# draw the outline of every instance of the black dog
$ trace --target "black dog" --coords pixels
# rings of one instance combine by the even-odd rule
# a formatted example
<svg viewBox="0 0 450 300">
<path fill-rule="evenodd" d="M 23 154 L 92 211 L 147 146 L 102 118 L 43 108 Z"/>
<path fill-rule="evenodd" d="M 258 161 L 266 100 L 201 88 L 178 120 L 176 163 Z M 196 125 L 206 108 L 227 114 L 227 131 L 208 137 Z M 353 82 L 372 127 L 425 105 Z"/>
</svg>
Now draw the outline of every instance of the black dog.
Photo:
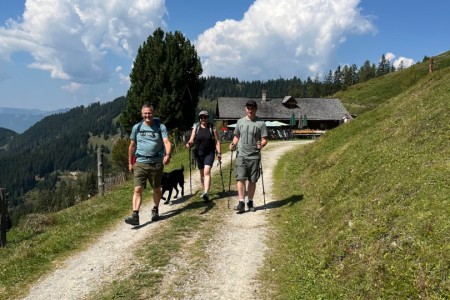
<svg viewBox="0 0 450 300">
<path fill-rule="evenodd" d="M 171 198 L 173 188 L 176 192 L 176 196 L 175 194 L 174 198 L 178 197 L 179 190 L 178 189 L 178 184 L 181 188 L 181 196 L 184 196 L 184 166 L 182 165 L 180 169 L 177 169 L 170 172 L 169 173 L 165 172 L 163 173 L 162 178 L 161 184 L 162 186 L 162 199 L 165 200 L 164 204 L 169 204 Z M 163 197 L 163 196 L 166 191 L 170 191 L 169 192 L 167 199 Z"/>
</svg>

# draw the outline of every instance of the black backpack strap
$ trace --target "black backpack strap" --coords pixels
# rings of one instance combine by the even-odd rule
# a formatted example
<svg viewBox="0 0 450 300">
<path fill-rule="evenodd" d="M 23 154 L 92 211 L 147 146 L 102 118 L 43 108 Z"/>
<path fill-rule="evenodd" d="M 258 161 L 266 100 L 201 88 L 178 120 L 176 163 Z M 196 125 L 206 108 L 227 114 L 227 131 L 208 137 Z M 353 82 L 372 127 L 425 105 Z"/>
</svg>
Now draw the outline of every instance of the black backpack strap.
<svg viewBox="0 0 450 300">
<path fill-rule="evenodd" d="M 135 141 L 137 144 L 137 135 L 140 131 L 141 127 L 143 123 L 143 119 L 138 125 L 135 133 Z"/>
<path fill-rule="evenodd" d="M 213 124 L 209 122 L 208 123 L 208 127 L 210 131 L 212 138 L 212 139 L 216 139 L 215 138 L 213 130 Z M 199 125 L 198 123 L 195 129 L 195 130 L 194 141 L 198 133 L 200 127 L 200 123 Z"/>
<path fill-rule="evenodd" d="M 155 118 L 154 121 L 157 126 L 157 132 L 161 140 L 162 140 L 162 137 L 161 124 L 160 120 Z M 137 135 L 140 131 L 142 125 L 144 121 L 142 120 L 138 125 L 135 134 L 135 141 L 137 144 Z"/>
</svg>

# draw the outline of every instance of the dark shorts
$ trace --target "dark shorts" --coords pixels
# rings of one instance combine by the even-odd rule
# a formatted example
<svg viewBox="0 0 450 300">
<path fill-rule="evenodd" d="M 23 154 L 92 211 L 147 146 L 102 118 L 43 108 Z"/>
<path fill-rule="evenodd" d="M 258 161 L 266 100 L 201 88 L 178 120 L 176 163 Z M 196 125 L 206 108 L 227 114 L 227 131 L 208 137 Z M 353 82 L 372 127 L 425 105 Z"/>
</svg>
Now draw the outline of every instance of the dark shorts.
<svg viewBox="0 0 450 300">
<path fill-rule="evenodd" d="M 207 165 L 212 167 L 213 166 L 215 153 L 213 152 L 211 152 L 205 155 L 196 155 L 196 157 L 198 169 L 204 169 L 204 166 Z"/>
<path fill-rule="evenodd" d="M 152 188 L 157 188 L 161 187 L 161 180 L 164 167 L 163 163 L 155 163 L 157 164 L 152 163 L 148 164 L 149 163 L 144 163 L 136 162 L 133 167 L 134 181 L 134 186 L 137 187 L 141 186 L 146 189 L 146 184 L 147 180 L 148 180 Z"/>
<path fill-rule="evenodd" d="M 246 159 L 243 157 L 238 156 L 236 159 L 235 168 L 236 168 L 235 173 L 237 182 L 238 181 L 247 180 L 251 182 L 257 182 L 259 178 L 260 174 L 260 159 Z"/>
</svg>

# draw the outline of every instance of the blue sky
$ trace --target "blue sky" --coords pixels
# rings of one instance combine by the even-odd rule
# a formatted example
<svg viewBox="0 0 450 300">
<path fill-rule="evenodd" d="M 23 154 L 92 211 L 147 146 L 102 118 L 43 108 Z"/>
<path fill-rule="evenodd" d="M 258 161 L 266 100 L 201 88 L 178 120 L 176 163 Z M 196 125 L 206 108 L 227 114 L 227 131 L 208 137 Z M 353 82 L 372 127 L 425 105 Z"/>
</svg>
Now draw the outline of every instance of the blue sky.
<svg viewBox="0 0 450 300">
<path fill-rule="evenodd" d="M 394 65 L 402 61 L 406 66 L 422 60 L 424 56 L 434 56 L 450 50 L 450 35 L 446 32 L 450 26 L 450 1 L 438 0 L 423 1 L 405 0 L 391 1 L 381 0 L 143 0 L 0 0 L 0 107 L 27 108 L 54 110 L 99 102 L 104 103 L 126 94 L 129 87 L 129 76 L 137 49 L 158 26 L 167 31 L 180 31 L 194 44 L 201 59 L 205 76 L 235 77 L 241 80 L 262 80 L 298 77 L 304 80 L 319 74 L 321 79 L 330 69 L 334 71 L 338 65 L 355 64 L 359 67 L 367 60 L 377 64 L 383 53 Z"/>
</svg>

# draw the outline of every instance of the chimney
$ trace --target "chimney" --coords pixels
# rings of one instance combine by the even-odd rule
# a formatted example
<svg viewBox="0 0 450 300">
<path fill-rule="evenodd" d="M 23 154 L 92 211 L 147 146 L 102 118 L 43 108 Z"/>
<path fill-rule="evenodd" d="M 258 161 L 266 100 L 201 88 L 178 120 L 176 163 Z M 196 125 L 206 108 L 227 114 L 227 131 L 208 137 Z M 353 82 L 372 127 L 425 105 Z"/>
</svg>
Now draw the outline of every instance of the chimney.
<svg viewBox="0 0 450 300">
<path fill-rule="evenodd" d="M 265 103 L 266 101 L 266 90 L 262 90 L 262 103 Z"/>
</svg>

